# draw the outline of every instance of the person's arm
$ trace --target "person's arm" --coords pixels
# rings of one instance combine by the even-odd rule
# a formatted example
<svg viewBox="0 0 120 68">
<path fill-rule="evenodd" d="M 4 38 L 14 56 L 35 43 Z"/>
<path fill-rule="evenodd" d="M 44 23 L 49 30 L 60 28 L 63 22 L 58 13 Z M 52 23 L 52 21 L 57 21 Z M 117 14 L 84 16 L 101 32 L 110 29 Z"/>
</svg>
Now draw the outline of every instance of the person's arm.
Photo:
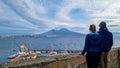
<svg viewBox="0 0 120 68">
<path fill-rule="evenodd" d="M 111 32 L 111 41 L 110 44 L 112 48 L 113 42 L 113 36 Z"/>
<path fill-rule="evenodd" d="M 89 42 L 88 34 L 85 39 L 85 44 L 84 48 L 82 52 L 82 55 L 86 54 L 84 53 L 88 50 Z"/>
</svg>

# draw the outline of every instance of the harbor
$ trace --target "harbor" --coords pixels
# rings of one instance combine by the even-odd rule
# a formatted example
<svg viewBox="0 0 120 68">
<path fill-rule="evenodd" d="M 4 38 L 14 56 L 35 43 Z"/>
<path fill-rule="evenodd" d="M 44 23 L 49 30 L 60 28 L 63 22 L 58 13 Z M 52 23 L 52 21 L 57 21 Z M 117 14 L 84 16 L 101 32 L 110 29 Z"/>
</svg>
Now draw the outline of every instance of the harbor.
<svg viewBox="0 0 120 68">
<path fill-rule="evenodd" d="M 75 54 L 80 54 L 80 51 L 74 50 L 76 51 L 70 50 L 31 50 L 27 48 L 24 44 L 20 44 L 19 47 L 19 51 L 12 55 L 8 56 L 8 60 L 9 58 L 11 62 L 14 62 L 22 60 L 35 59 L 38 57 L 45 57 L 54 56 L 52 57 L 59 56 L 64 56 L 70 54 L 77 53 Z"/>
<path fill-rule="evenodd" d="M 35 59 L 23 60 L 18 61 L 14 62 L 8 62 L 1 64 L 0 63 L 0 68 L 67 68 L 65 67 L 70 68 L 87 68 L 86 63 L 85 56 L 83 56 L 78 54 L 72 53 L 74 54 L 70 54 L 62 56 L 53 56 L 39 57 Z M 120 48 L 113 48 L 109 53 L 107 59 L 110 61 L 106 64 L 108 64 L 108 68 L 119 68 L 120 66 L 120 55 L 119 57 L 120 53 Z"/>
<path fill-rule="evenodd" d="M 62 54 L 60 55 L 64 54 L 63 55 L 67 53 L 80 52 L 78 51 L 82 50 L 83 46 L 83 42 L 84 43 L 82 39 L 84 38 L 78 37 L 68 37 L 70 38 L 66 37 L 60 37 L 56 38 L 50 37 L 51 38 L 45 37 L 44 38 L 38 37 L 35 38 L 33 37 L 28 38 L 30 37 L 22 37 L 20 38 L 3 38 L 5 39 L 1 38 L 0 41 L 0 45 L 1 43 L 0 49 L 1 47 L 0 51 L 1 55 L 0 53 L 0 63 L 3 63 L 11 61 L 11 59 L 8 59 L 8 56 L 12 56 L 13 55 L 14 57 L 14 54 L 18 54 L 20 51 L 19 47 L 23 44 L 28 52 L 30 51 L 35 52 L 40 54 L 37 55 L 42 56 L 46 56 L 52 51 L 58 52 L 56 53 L 58 54 Z"/>
</svg>

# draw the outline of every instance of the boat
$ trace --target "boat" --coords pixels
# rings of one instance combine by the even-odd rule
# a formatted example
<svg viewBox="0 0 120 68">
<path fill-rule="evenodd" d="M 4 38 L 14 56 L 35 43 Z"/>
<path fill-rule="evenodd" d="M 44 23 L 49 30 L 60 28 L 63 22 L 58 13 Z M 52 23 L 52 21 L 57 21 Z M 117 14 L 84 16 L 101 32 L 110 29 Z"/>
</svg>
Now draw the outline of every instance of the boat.
<svg viewBox="0 0 120 68">
<path fill-rule="evenodd" d="M 15 62 L 23 59 L 23 57 L 17 56 L 13 58 L 10 60 L 13 62 Z"/>
<path fill-rule="evenodd" d="M 33 51 L 28 50 L 25 46 L 26 45 L 21 44 L 19 47 L 19 52 L 18 52 L 15 54 L 8 56 L 8 59 L 11 59 L 12 63 L 13 61 L 17 61 L 21 60 L 34 58 L 34 60 L 37 56 L 35 52 Z"/>
<path fill-rule="evenodd" d="M 18 57 L 18 54 L 15 54 L 8 56 L 8 59 L 12 59 L 16 57 L 17 55 Z"/>
<path fill-rule="evenodd" d="M 48 56 L 57 56 L 58 55 L 57 52 L 53 51 L 49 53 Z"/>
<path fill-rule="evenodd" d="M 37 56 L 44 57 L 44 56 L 48 56 L 50 54 L 48 53 L 38 53 Z"/>
<path fill-rule="evenodd" d="M 68 53 L 66 50 L 65 51 L 61 51 L 60 55 L 67 55 Z"/>
</svg>

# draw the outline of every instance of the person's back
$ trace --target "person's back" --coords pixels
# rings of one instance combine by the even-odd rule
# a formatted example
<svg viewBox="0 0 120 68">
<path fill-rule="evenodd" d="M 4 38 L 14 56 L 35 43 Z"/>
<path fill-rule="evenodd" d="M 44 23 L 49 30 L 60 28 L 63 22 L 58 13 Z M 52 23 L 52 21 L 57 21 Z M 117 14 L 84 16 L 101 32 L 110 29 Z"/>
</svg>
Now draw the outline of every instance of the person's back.
<svg viewBox="0 0 120 68">
<path fill-rule="evenodd" d="M 108 53 L 111 49 L 113 44 L 113 36 L 111 32 L 110 33 L 106 26 L 106 21 L 105 23 L 104 21 L 100 23 L 99 26 L 100 28 L 98 32 L 101 36 L 102 38 L 102 44 L 101 48 L 103 53 L 102 54 L 101 63 L 101 67 L 106 68 L 107 68 L 107 64 L 108 60 L 107 59 Z"/>
<path fill-rule="evenodd" d="M 98 33 L 94 32 L 95 33 L 91 33 L 87 34 L 86 39 L 85 47 L 83 51 L 83 53 L 86 52 L 101 52 L 101 48 L 100 50 L 101 46 L 101 39 L 102 39 L 100 35 Z"/>
<path fill-rule="evenodd" d="M 91 24 L 89 29 L 91 33 L 87 34 L 85 41 L 85 46 L 82 52 L 82 55 L 86 54 L 84 53 L 87 52 L 86 58 L 87 62 L 87 64 L 88 68 L 98 68 L 99 66 L 99 64 L 101 56 L 101 46 L 102 38 L 96 31 L 96 27 L 93 23 L 92 26 Z"/>
<path fill-rule="evenodd" d="M 110 51 L 111 48 L 113 44 L 113 37 L 111 32 L 109 32 L 107 28 L 100 28 L 98 33 L 102 36 L 102 43 L 103 47 L 102 45 L 103 52 L 107 52 Z"/>
</svg>

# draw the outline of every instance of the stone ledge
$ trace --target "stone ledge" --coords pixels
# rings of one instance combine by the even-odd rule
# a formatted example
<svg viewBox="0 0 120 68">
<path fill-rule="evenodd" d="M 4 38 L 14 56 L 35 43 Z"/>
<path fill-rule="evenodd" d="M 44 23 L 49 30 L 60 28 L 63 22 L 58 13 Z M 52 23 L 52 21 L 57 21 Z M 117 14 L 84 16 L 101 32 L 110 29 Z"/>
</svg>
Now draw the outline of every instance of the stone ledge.
<svg viewBox="0 0 120 68">
<path fill-rule="evenodd" d="M 25 60 L 16 62 L 9 62 L 1 64 L 0 63 L 0 68 L 87 68 L 86 63 L 85 56 L 80 55 L 76 54 L 72 54 L 64 56 L 49 57 L 40 57 L 36 59 Z M 113 48 L 109 53 L 107 59 L 108 57 L 109 62 L 106 64 L 108 64 L 108 68 L 120 68 L 120 48 Z"/>
<path fill-rule="evenodd" d="M 65 61 L 65 60 L 71 59 L 71 58 L 80 58 L 80 55 L 77 54 L 70 54 L 65 56 L 56 56 L 56 57 L 38 57 L 37 59 L 21 60 L 21 61 L 17 61 L 17 62 L 7 62 L 7 63 L 4 63 L 0 65 L 0 68 L 11 68 L 12 67 L 12 68 L 32 68 L 32 67 L 35 67 L 38 68 L 38 67 L 44 67 L 44 66 L 47 66 L 49 64 L 53 62 L 57 62 L 57 61 Z M 37 66 L 37 67 L 36 66 Z"/>
</svg>

